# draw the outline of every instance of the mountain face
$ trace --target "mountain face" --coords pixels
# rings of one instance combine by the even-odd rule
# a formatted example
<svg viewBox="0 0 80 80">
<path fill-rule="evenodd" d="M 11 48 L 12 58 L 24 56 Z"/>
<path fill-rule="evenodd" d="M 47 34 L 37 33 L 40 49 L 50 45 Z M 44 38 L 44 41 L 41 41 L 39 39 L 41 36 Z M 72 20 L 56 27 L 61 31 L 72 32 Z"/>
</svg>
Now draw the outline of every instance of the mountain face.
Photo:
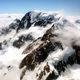
<svg viewBox="0 0 80 80">
<path fill-rule="evenodd" d="M 72 23 L 67 19 L 63 16 L 58 13 L 47 13 L 31 11 L 24 15 L 22 19 L 16 19 L 8 26 L 4 28 L 4 27 L 0 29 L 0 80 L 80 80 L 80 78 L 78 74 L 76 78 L 75 75 L 80 73 L 80 40 L 79 42 L 80 36 L 80 30 L 77 26 L 76 23 Z"/>
<path fill-rule="evenodd" d="M 27 13 L 26 13 L 24 17 L 22 19 L 19 25 L 19 28 L 17 29 L 23 28 L 21 29 L 25 28 L 28 29 L 33 23 L 35 27 L 36 26 L 40 26 L 41 28 L 41 26 L 45 27 L 47 24 L 51 24 L 53 20 L 57 20 L 54 18 L 54 15 L 47 15 L 46 17 L 46 13 L 37 12 L 31 11 Z"/>
</svg>

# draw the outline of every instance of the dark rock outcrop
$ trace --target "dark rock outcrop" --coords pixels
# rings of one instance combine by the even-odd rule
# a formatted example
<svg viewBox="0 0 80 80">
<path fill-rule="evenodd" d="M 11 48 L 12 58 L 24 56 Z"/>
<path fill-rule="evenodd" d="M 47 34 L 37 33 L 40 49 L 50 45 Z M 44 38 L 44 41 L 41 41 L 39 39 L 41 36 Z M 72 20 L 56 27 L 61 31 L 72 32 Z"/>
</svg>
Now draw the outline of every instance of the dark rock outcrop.
<svg viewBox="0 0 80 80">
<path fill-rule="evenodd" d="M 20 65 L 20 69 L 21 68 L 25 66 L 29 69 L 34 69 L 37 64 L 39 64 L 44 61 L 47 57 L 49 52 L 54 50 L 52 49 L 53 50 L 50 49 L 52 44 L 49 42 L 45 43 L 45 41 L 43 44 L 39 45 L 39 47 L 35 50 L 34 50 L 23 59 Z"/>
<path fill-rule="evenodd" d="M 13 46 L 19 48 L 24 45 L 25 42 L 28 41 L 33 41 L 35 39 L 31 36 L 33 35 L 27 34 L 29 35 L 24 35 L 20 36 L 18 40 L 16 40 L 13 42 Z"/>
<path fill-rule="evenodd" d="M 35 25 L 33 26 L 38 26 L 43 27 L 41 26 L 46 27 L 49 23 L 50 25 L 53 21 L 54 20 L 55 22 L 55 19 L 53 15 L 42 16 L 42 14 L 47 14 L 45 13 L 37 12 L 31 11 L 25 14 L 25 15 L 21 20 L 19 24 L 19 27 L 17 28 L 17 32 L 21 29 L 26 29 L 30 28 L 33 23 Z M 34 16 L 34 14 L 35 14 L 35 15 Z"/>
<path fill-rule="evenodd" d="M 80 24 L 80 19 L 79 19 L 74 22 Z"/>
<path fill-rule="evenodd" d="M 80 63 L 80 46 L 76 45 L 73 45 L 73 49 L 75 49 L 75 53 L 76 61 L 79 65 Z"/>
<path fill-rule="evenodd" d="M 10 29 L 17 29 L 19 27 L 20 21 L 19 19 L 15 19 L 9 26 Z"/>
<path fill-rule="evenodd" d="M 46 79 L 47 80 L 56 80 L 58 76 L 58 75 L 55 74 L 53 70 L 52 73 L 50 73 Z"/>
<path fill-rule="evenodd" d="M 26 70 L 34 70 L 34 69 L 36 66 L 37 65 L 41 63 L 42 61 L 43 63 L 45 59 L 46 61 L 46 59 L 52 50 L 53 51 L 54 51 L 59 48 L 62 49 L 63 49 L 63 48 L 60 42 L 56 42 L 52 43 L 50 40 L 50 38 L 52 35 L 50 29 L 47 31 L 46 32 L 43 36 L 43 37 L 36 40 L 31 44 L 27 47 L 23 53 L 25 54 L 29 53 L 28 54 L 22 61 L 19 67 L 20 69 L 24 67 L 25 65 L 26 68 L 22 71 L 21 80 L 24 72 L 25 75 Z M 43 73 L 42 71 L 39 78 L 41 78 L 42 75 L 43 77 Z"/>
<path fill-rule="evenodd" d="M 23 44 L 24 46 L 24 42 L 19 40 L 17 40 L 13 42 L 13 46 L 18 47 L 16 48 L 20 48 Z"/>
<path fill-rule="evenodd" d="M 31 20 L 31 12 L 27 12 L 29 13 L 26 13 L 24 17 L 22 19 L 17 30 L 18 32 L 19 29 L 23 29 L 26 28 L 27 29 L 32 25 Z"/>
<path fill-rule="evenodd" d="M 0 43 L 0 50 L 2 50 L 2 43 Z"/>
<path fill-rule="evenodd" d="M 7 26 L 6 28 L 2 28 L 0 31 L 0 36 L 5 35 L 7 35 L 10 31 L 11 33 L 11 28 L 10 30 Z"/>
<path fill-rule="evenodd" d="M 38 74 L 36 75 L 38 76 L 35 76 L 39 78 L 36 80 L 41 80 L 43 76 L 44 76 L 48 73 L 50 72 L 50 65 L 49 67 L 48 62 L 44 67 L 42 71 Z"/>
</svg>

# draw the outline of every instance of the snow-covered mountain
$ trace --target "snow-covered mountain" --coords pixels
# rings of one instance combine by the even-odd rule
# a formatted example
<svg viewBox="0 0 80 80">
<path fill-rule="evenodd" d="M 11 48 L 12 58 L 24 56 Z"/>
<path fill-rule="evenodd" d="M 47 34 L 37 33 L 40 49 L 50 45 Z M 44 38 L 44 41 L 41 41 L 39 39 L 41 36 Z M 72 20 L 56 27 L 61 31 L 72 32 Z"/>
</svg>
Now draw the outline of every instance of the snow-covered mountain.
<svg viewBox="0 0 80 80">
<path fill-rule="evenodd" d="M 27 13 L 22 17 L 22 19 L 19 17 L 12 19 L 13 21 L 3 27 L 0 28 L 0 80 L 80 80 L 79 74 L 80 72 L 80 36 L 79 19 L 78 19 L 73 22 L 72 23 L 69 19 L 58 13 L 51 13 L 39 12 L 31 11 Z M 12 17 L 8 16 L 8 19 Z M 7 22 L 8 21 L 4 22 L 7 23 Z"/>
</svg>

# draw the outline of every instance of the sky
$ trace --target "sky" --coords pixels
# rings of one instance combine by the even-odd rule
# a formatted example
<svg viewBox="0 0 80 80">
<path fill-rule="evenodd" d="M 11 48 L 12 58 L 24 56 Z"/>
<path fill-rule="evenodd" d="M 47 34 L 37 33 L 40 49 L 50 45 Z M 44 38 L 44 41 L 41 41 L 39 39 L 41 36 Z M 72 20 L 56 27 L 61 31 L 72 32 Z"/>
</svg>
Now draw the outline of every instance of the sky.
<svg viewBox="0 0 80 80">
<path fill-rule="evenodd" d="M 65 15 L 75 15 L 80 16 L 80 0 L 0 0 L 0 13 L 25 13 L 29 11 L 37 10 L 44 11 L 54 11 L 52 12 L 56 11 L 60 11 L 64 12 Z"/>
</svg>

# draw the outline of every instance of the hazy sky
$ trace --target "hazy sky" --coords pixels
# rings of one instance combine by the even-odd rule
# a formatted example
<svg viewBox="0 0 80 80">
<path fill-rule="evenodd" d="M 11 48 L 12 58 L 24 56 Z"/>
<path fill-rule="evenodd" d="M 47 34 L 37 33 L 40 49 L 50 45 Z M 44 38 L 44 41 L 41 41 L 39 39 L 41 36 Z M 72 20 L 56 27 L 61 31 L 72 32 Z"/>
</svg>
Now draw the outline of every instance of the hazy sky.
<svg viewBox="0 0 80 80">
<path fill-rule="evenodd" d="M 0 13 L 25 13 L 32 10 L 36 10 L 49 11 L 64 11 L 65 13 L 63 14 L 68 15 L 75 15 L 80 16 L 80 0 L 0 0 Z"/>
</svg>

